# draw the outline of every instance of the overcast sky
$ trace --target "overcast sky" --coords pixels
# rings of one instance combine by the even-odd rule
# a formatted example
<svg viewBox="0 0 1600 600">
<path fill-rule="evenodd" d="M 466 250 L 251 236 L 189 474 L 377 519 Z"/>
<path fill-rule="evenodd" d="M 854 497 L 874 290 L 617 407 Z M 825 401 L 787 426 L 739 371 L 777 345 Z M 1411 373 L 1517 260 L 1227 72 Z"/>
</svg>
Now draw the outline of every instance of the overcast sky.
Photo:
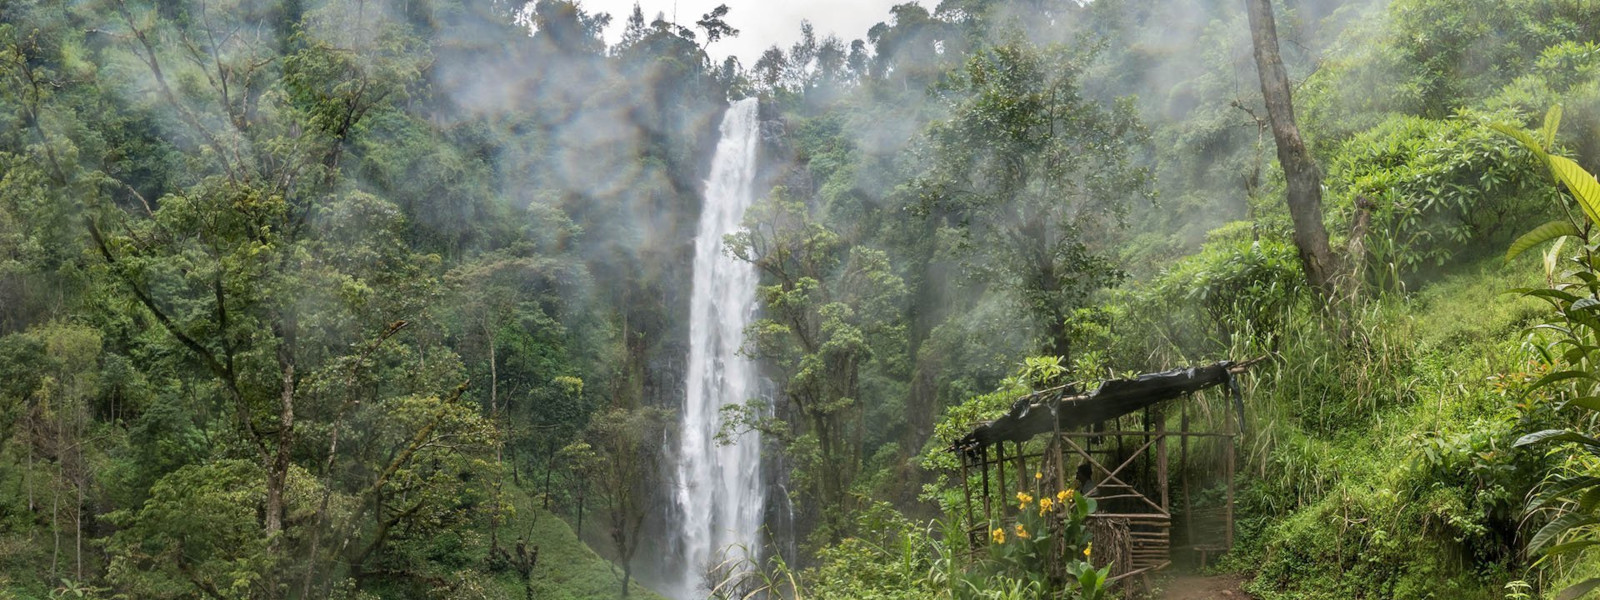
<svg viewBox="0 0 1600 600">
<path fill-rule="evenodd" d="M 845 42 L 858 38 L 865 39 L 867 31 L 872 25 L 889 20 L 889 7 L 910 0 L 637 0 L 648 22 L 661 12 L 671 21 L 675 10 L 677 23 L 692 27 L 694 22 L 720 4 L 726 4 L 731 8 L 726 21 L 741 32 L 737 38 L 720 40 L 710 47 L 709 52 L 714 62 L 729 54 L 737 55 L 746 67 L 752 66 L 767 47 L 776 44 L 785 50 L 798 39 L 800 21 L 811 20 L 819 39 L 832 32 Z M 608 43 L 614 43 L 620 36 L 636 0 L 584 0 L 580 4 L 589 12 L 609 12 L 614 18 L 605 33 Z M 938 4 L 935 0 L 923 4 Z"/>
</svg>

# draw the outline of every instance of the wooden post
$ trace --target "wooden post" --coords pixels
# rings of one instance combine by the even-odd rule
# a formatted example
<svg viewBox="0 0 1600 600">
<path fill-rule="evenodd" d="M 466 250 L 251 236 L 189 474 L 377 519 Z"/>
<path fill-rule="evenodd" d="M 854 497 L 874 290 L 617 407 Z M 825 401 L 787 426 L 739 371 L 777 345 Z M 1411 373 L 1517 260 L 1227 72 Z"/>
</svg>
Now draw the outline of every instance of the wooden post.
<svg viewBox="0 0 1600 600">
<path fill-rule="evenodd" d="M 1152 419 L 1152 413 L 1153 407 L 1146 406 L 1142 412 L 1142 418 L 1143 444 L 1148 445 L 1151 441 Z M 1141 472 L 1140 481 L 1148 484 L 1151 478 L 1151 457 L 1147 456 L 1145 460 L 1141 460 L 1139 465 Z"/>
<path fill-rule="evenodd" d="M 1183 435 L 1180 440 L 1180 480 L 1183 487 L 1183 509 L 1185 517 L 1186 533 L 1186 539 L 1191 546 L 1195 545 L 1193 515 L 1190 499 L 1190 485 L 1187 462 L 1189 436 Z M 1188 411 L 1188 402 L 1185 402 L 1181 410 L 1180 428 L 1183 434 L 1189 433 L 1190 425 Z"/>
<path fill-rule="evenodd" d="M 1053 434 L 1052 441 L 1056 450 L 1058 491 L 1064 491 L 1068 489 L 1066 485 L 1065 471 L 1068 469 L 1064 459 L 1064 446 L 1061 435 L 1059 417 L 1059 397 L 1052 407 Z"/>
<path fill-rule="evenodd" d="M 969 469 L 971 461 L 968 451 L 962 450 L 957 450 L 960 456 L 961 466 L 961 484 L 964 492 L 965 502 L 966 531 L 970 533 L 974 528 L 973 505 L 972 496 L 969 481 Z M 968 542 L 970 544 L 970 536 Z"/>
<path fill-rule="evenodd" d="M 1026 468 L 1026 460 L 1022 441 L 1014 443 L 1016 467 L 1018 478 L 1018 491 L 1022 492 L 1030 487 L 1029 481 L 1031 476 Z"/>
<path fill-rule="evenodd" d="M 1119 434 L 1115 436 L 1116 444 L 1116 456 L 1118 461 L 1123 457 L 1125 450 L 1123 441 L 1125 436 Z M 1119 425 L 1117 429 L 1122 429 Z M 1109 463 L 1114 461 L 1105 461 Z"/>
<path fill-rule="evenodd" d="M 984 455 L 978 465 L 978 469 L 982 469 L 982 477 L 984 477 L 984 523 L 994 517 L 994 510 L 989 510 L 989 446 L 983 445 L 979 443 L 978 447 Z"/>
<path fill-rule="evenodd" d="M 1002 522 L 1005 519 L 1010 501 L 1006 491 L 1006 477 L 1005 468 L 1004 441 L 1000 441 L 995 444 L 996 450 L 996 457 L 995 461 L 998 467 L 998 491 L 1000 506 L 999 517 Z"/>
<path fill-rule="evenodd" d="M 1168 458 L 1166 430 L 1163 413 L 1158 409 L 1153 412 L 1154 423 L 1156 432 L 1156 475 L 1160 498 L 1160 503 L 1163 511 L 1171 515 L 1168 481 Z"/>
<path fill-rule="evenodd" d="M 1227 549 L 1231 550 L 1234 536 L 1234 481 L 1235 459 L 1235 438 L 1231 437 L 1227 439 L 1225 476 L 1226 480 L 1225 537 Z"/>
</svg>

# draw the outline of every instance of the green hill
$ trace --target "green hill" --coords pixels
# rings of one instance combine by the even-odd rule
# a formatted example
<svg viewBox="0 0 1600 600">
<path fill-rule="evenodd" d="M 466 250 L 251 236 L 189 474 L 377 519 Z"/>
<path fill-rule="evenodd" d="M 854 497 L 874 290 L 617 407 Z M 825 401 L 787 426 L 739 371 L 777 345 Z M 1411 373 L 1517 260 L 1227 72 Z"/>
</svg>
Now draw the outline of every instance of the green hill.
<svg viewBox="0 0 1600 600">
<path fill-rule="evenodd" d="M 499 530 L 504 545 L 512 547 L 525 535 L 529 550 L 537 549 L 538 558 L 530 577 L 531 597 L 543 600 L 608 600 L 618 597 L 622 571 L 579 539 L 569 524 L 554 514 L 541 508 L 535 498 L 516 488 L 509 488 L 515 516 Z M 497 575 L 495 582 L 499 588 L 514 593 L 513 597 L 522 597 L 523 583 L 513 569 Z M 642 600 L 665 600 L 658 594 L 635 581 L 630 587 L 630 598 Z"/>
</svg>

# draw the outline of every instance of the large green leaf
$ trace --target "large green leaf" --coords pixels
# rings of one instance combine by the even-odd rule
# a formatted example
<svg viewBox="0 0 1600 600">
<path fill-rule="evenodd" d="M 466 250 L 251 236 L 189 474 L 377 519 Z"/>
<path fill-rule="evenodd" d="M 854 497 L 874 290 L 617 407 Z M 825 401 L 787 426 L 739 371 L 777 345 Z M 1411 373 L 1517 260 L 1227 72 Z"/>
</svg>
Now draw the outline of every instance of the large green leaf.
<svg viewBox="0 0 1600 600">
<path fill-rule="evenodd" d="M 1570 293 L 1560 290 L 1548 288 L 1514 288 L 1508 292 L 1515 293 L 1519 293 L 1528 296 L 1545 298 L 1560 301 L 1564 301 L 1569 303 L 1577 301 L 1579 297 Z"/>
<path fill-rule="evenodd" d="M 1491 123 L 1490 126 L 1494 130 L 1514 139 L 1543 161 L 1548 155 L 1546 151 L 1539 141 L 1526 131 L 1519 127 L 1503 123 Z"/>
<path fill-rule="evenodd" d="M 1577 600 L 1592 591 L 1600 587 L 1600 577 L 1596 577 L 1581 582 L 1568 587 L 1561 591 L 1557 596 L 1557 600 Z"/>
<path fill-rule="evenodd" d="M 1554 148 L 1556 134 L 1561 120 L 1563 107 L 1559 104 L 1551 107 L 1546 114 L 1541 132 L 1543 137 L 1544 148 Z"/>
<path fill-rule="evenodd" d="M 1578 509 L 1584 512 L 1592 512 L 1595 507 L 1600 503 L 1600 488 L 1590 488 L 1579 498 Z"/>
<path fill-rule="evenodd" d="M 1569 158 L 1555 155 L 1547 155 L 1547 160 L 1554 175 L 1566 185 L 1592 223 L 1600 224 L 1600 183 L 1595 177 Z"/>
<path fill-rule="evenodd" d="M 1579 540 L 1555 545 L 1551 546 L 1546 549 L 1546 554 L 1553 555 L 1558 555 L 1571 554 L 1600 544 L 1600 541 L 1594 540 Z"/>
<path fill-rule="evenodd" d="M 1553 520 L 1540 529 L 1529 541 L 1527 550 L 1531 555 L 1543 550 L 1565 532 L 1573 528 L 1594 523 L 1598 520 L 1595 516 L 1578 513 L 1567 513 Z"/>
<path fill-rule="evenodd" d="M 1568 497 L 1575 491 L 1600 488 L 1600 477 L 1588 476 L 1582 476 L 1562 480 L 1554 483 L 1540 492 L 1539 496 L 1526 507 L 1525 512 L 1536 512 L 1552 505 Z"/>
<path fill-rule="evenodd" d="M 1600 396 L 1583 396 L 1568 401 L 1567 406 L 1575 406 L 1591 410 L 1600 411 Z"/>
<path fill-rule="evenodd" d="M 1515 240 L 1508 249 L 1505 260 L 1509 261 L 1537 245 L 1566 236 L 1577 236 L 1581 234 L 1570 221 L 1563 219 L 1552 221 L 1542 225 L 1526 233 Z"/>
<path fill-rule="evenodd" d="M 1579 370 L 1565 370 L 1545 375 L 1528 386 L 1523 394 L 1524 398 L 1528 395 L 1551 384 L 1572 379 L 1585 379 L 1596 380 L 1595 376 L 1587 371 Z M 1518 445 L 1523 445 L 1525 440 L 1551 432 L 1562 433 L 1570 433 L 1560 430 L 1546 430 L 1525 436 L 1518 441 Z M 1532 441 L 1538 441 L 1545 438 L 1542 437 Z"/>
<path fill-rule="evenodd" d="M 1577 432 L 1568 430 L 1550 429 L 1528 434 L 1518 439 L 1512 446 L 1519 447 L 1547 441 L 1556 442 L 1576 442 L 1591 446 L 1600 446 L 1600 441 Z"/>
<path fill-rule="evenodd" d="M 1543 264 L 1545 273 L 1547 278 L 1553 279 L 1557 270 L 1558 265 L 1562 250 L 1568 239 L 1564 237 L 1559 239 L 1546 250 L 1543 257 Z"/>
<path fill-rule="evenodd" d="M 1562 311 L 1563 316 L 1570 322 L 1580 324 L 1585 326 L 1592 331 L 1600 332 L 1600 319 L 1597 319 L 1594 312 L 1586 309 L 1574 303 L 1574 308 L 1568 310 Z"/>
</svg>

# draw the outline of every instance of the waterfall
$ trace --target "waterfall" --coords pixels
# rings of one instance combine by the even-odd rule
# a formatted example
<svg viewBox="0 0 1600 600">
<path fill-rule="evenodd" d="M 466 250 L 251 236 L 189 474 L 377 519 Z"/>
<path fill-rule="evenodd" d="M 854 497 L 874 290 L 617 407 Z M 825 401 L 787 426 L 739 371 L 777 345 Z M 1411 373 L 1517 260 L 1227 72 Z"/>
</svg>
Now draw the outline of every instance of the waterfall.
<svg viewBox="0 0 1600 600">
<path fill-rule="evenodd" d="M 741 547 L 752 553 L 759 551 L 764 499 L 759 436 L 754 432 L 743 433 L 729 445 L 719 445 L 716 436 L 722 423 L 721 408 L 729 404 L 741 404 L 760 393 L 756 364 L 739 353 L 745 328 L 755 316 L 757 275 L 753 266 L 724 253 L 724 235 L 738 231 L 746 210 L 753 201 L 759 124 L 756 98 L 734 102 L 725 114 L 708 179 L 694 247 L 687 390 L 681 416 L 679 458 L 676 483 L 679 545 L 683 561 L 680 584 L 672 595 L 680 600 L 705 597 L 699 588 L 707 566 L 721 562 L 724 550 L 737 557 Z"/>
</svg>

